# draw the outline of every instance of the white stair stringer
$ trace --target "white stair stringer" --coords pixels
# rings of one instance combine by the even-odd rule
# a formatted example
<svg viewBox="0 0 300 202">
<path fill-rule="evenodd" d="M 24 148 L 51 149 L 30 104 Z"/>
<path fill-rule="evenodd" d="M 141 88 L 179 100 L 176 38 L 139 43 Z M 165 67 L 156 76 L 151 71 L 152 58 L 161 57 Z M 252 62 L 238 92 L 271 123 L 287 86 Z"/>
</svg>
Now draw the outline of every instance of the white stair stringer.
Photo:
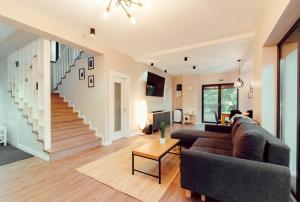
<svg viewBox="0 0 300 202">
<path fill-rule="evenodd" d="M 45 107 L 45 103 L 47 103 L 46 94 L 49 90 L 49 99 L 50 97 L 50 89 L 47 90 L 46 86 L 44 86 L 44 75 L 50 74 L 45 71 L 50 71 L 50 41 L 40 38 L 22 47 L 8 56 L 8 89 L 9 95 L 14 103 L 17 104 L 18 109 L 26 120 L 27 124 L 31 126 L 32 130 L 32 133 L 36 135 L 36 140 L 43 143 L 46 137 L 47 139 L 47 143 L 50 137 L 50 148 L 51 146 L 51 129 L 49 128 L 48 132 L 45 129 L 45 117 L 49 115 L 50 105 L 50 99 L 47 101 L 49 102 L 48 111 Z M 47 149 L 44 143 L 43 150 Z M 45 136 L 47 132 L 49 135 Z M 44 61 L 48 61 L 48 64 Z"/>
</svg>

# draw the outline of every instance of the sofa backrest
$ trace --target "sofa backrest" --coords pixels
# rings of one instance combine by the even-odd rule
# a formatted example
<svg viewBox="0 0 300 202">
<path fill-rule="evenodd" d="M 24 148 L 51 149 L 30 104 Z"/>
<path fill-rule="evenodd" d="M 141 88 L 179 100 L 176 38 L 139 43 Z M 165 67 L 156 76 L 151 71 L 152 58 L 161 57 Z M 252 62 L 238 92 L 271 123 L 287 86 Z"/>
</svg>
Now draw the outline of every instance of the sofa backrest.
<svg viewBox="0 0 300 202">
<path fill-rule="evenodd" d="M 259 127 L 259 128 L 261 132 L 260 132 L 266 139 L 265 153 L 264 154 L 265 162 L 276 164 L 284 166 L 289 167 L 290 155 L 290 148 L 284 143 L 279 139 L 261 127 Z"/>
<path fill-rule="evenodd" d="M 235 157 L 247 159 L 252 160 L 263 161 L 269 163 L 276 164 L 288 167 L 289 165 L 290 152 L 290 148 L 280 140 L 258 125 L 256 124 L 245 121 L 241 121 L 238 126 L 235 130 L 235 134 L 233 134 L 233 156 Z"/>
<path fill-rule="evenodd" d="M 264 161 L 264 152 L 266 144 L 266 138 L 262 135 L 261 135 L 259 130 L 257 130 L 257 126 L 256 124 L 248 123 L 242 123 L 237 129 L 233 137 L 233 157 L 241 158 L 250 160 L 263 161 Z"/>
</svg>

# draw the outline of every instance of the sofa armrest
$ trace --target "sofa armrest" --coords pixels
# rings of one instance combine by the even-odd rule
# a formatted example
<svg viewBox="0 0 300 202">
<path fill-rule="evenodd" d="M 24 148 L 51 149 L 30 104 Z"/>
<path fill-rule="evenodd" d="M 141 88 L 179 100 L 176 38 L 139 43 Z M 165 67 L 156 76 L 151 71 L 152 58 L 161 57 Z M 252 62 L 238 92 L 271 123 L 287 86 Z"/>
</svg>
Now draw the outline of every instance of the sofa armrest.
<svg viewBox="0 0 300 202">
<path fill-rule="evenodd" d="M 189 149 L 190 150 L 183 150 L 181 154 L 181 161 L 180 165 L 181 169 L 181 185 L 183 188 L 191 190 L 193 192 L 205 195 L 208 197 L 225 202 L 264 202 L 268 201 L 277 202 L 289 202 L 290 194 L 290 172 L 289 168 L 283 166 L 261 162 L 242 159 L 212 154 L 198 151 L 194 151 Z"/>
<path fill-rule="evenodd" d="M 206 124 L 205 127 L 205 131 L 217 132 L 224 133 L 231 133 L 232 127 L 232 126 L 216 125 L 210 124 Z"/>
</svg>

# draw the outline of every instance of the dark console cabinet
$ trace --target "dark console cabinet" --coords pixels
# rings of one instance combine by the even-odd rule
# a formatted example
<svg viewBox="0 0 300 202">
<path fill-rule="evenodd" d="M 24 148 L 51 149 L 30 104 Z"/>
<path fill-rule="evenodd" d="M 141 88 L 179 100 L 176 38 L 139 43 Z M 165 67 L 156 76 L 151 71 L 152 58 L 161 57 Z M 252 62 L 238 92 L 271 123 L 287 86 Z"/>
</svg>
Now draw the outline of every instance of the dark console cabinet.
<svg viewBox="0 0 300 202">
<path fill-rule="evenodd" d="M 160 129 L 160 124 L 161 122 L 165 122 L 166 126 L 170 125 L 170 121 L 171 115 L 170 111 L 165 111 L 161 112 L 157 112 L 149 114 L 150 118 L 149 116 L 150 123 L 152 126 L 152 131 L 156 131 Z"/>
</svg>

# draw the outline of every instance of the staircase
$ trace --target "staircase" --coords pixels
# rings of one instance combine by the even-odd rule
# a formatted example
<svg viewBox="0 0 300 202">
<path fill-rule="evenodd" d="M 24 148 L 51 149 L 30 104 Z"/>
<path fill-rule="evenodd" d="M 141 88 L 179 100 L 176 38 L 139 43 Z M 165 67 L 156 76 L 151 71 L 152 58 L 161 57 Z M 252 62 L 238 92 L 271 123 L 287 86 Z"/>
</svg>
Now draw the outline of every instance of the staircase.
<svg viewBox="0 0 300 202">
<path fill-rule="evenodd" d="M 88 124 L 84 123 L 83 119 L 79 117 L 78 113 L 74 111 L 72 107 L 70 107 L 58 93 L 51 93 L 51 127 L 52 135 L 51 140 L 52 148 L 50 152 L 50 156 L 51 160 L 55 160 L 74 154 L 91 149 L 101 146 L 101 140 L 96 135 L 95 131 L 91 130 Z"/>
<path fill-rule="evenodd" d="M 30 149 L 33 151 L 37 152 L 48 158 L 49 155 L 44 151 L 51 147 L 51 141 L 50 126 L 46 123 L 50 121 L 50 89 L 47 85 L 49 79 L 44 75 L 49 75 L 50 71 L 50 65 L 44 64 L 43 61 L 50 59 L 50 55 L 46 55 L 50 46 L 50 41 L 45 39 L 39 38 L 24 46 L 9 55 L 7 64 L 8 68 L 8 92 L 12 102 L 16 104 L 19 112 L 24 117 L 24 121 L 29 125 L 32 131 L 32 136 L 28 136 L 25 143 L 32 142 Z M 25 137 L 18 137 L 20 142 Z M 26 134 L 20 133 L 19 136 L 22 136 Z"/>
</svg>

